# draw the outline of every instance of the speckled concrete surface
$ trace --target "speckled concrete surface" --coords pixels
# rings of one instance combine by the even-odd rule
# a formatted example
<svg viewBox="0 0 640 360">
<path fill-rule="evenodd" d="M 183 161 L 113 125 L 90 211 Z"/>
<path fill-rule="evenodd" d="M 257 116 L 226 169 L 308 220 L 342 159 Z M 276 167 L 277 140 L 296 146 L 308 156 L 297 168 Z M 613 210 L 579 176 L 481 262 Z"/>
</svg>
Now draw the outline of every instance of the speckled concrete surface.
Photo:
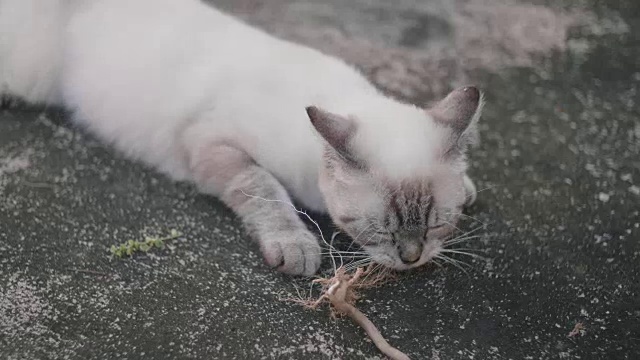
<svg viewBox="0 0 640 360">
<path fill-rule="evenodd" d="M 487 260 L 466 260 L 472 265 L 467 274 L 454 267 L 429 267 L 401 275 L 397 281 L 366 292 L 359 305 L 395 346 L 417 359 L 637 359 L 640 352 L 640 5 L 632 0 L 615 2 L 575 1 L 570 9 L 548 2 L 500 2 L 499 14 L 536 13 L 541 25 L 529 24 L 521 34 L 538 41 L 522 43 L 522 37 L 494 35 L 514 31 L 512 22 L 495 26 L 486 9 L 497 3 L 483 0 L 437 1 L 325 1 L 219 1 L 215 3 L 284 37 L 307 43 L 350 60 L 368 74 L 380 87 L 407 100 L 427 102 L 457 83 L 475 81 L 487 91 L 488 103 L 481 127 L 482 143 L 472 154 L 474 176 L 478 179 L 479 201 L 468 213 L 467 230 L 482 224 L 481 237 L 467 246 L 482 251 Z M 233 217 L 218 201 L 198 194 L 190 185 L 173 183 L 143 166 L 128 161 L 66 122 L 67 114 L 57 110 L 18 108 L 0 112 L 0 359 L 173 359 L 177 358 L 270 359 L 376 359 L 379 353 L 348 320 L 331 320 L 325 311 L 310 311 L 280 300 L 308 290 L 306 282 L 268 271 Z M 111 259 L 108 246 L 149 233 L 166 234 L 173 228 L 184 234 L 165 250 L 127 260 Z M 471 34 L 484 42 L 480 49 L 468 47 Z M 578 321 L 584 324 L 584 332 L 568 337 Z"/>
</svg>

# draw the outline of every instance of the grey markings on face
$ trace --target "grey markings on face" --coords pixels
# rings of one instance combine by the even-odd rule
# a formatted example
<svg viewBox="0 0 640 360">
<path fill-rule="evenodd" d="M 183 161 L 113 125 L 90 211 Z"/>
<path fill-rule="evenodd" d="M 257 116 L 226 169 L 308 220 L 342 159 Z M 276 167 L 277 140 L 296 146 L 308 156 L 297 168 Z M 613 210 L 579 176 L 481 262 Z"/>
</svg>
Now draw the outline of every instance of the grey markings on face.
<svg viewBox="0 0 640 360">
<path fill-rule="evenodd" d="M 391 188 L 389 199 L 389 210 L 386 222 L 389 227 L 400 229 L 419 229 L 426 228 L 428 224 L 428 220 L 433 206 L 433 198 L 428 187 L 418 183 L 419 184 L 406 184 L 396 187 Z"/>
</svg>

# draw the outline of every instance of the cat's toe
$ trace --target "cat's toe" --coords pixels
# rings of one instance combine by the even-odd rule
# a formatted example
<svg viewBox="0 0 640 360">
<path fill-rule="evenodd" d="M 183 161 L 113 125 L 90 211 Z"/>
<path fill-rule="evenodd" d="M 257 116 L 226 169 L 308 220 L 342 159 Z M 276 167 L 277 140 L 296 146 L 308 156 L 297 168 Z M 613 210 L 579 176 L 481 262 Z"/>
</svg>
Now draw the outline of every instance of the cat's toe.
<svg viewBox="0 0 640 360">
<path fill-rule="evenodd" d="M 263 242 L 261 247 L 263 255 L 267 264 L 272 267 L 286 274 L 310 276 L 316 273 L 320 265 L 321 259 L 321 250 L 316 238 L 306 230 L 302 231 L 281 234 L 277 237 Z"/>
</svg>

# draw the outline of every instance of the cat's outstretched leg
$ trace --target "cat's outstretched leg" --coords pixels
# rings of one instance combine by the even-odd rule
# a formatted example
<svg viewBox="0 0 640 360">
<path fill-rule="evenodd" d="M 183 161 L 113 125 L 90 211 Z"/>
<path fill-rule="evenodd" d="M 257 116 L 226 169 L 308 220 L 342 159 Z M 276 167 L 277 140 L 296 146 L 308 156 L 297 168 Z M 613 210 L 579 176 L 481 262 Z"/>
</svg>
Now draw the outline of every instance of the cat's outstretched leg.
<svg viewBox="0 0 640 360">
<path fill-rule="evenodd" d="M 267 264 L 285 273 L 297 275 L 313 275 L 319 267 L 321 259 L 321 249 L 315 236 L 311 234 L 290 204 L 291 200 L 285 189 L 273 175 L 258 165 L 243 151 L 231 145 L 223 143 L 209 143 L 190 152 L 190 165 L 197 184 L 203 192 L 216 195 L 239 216 L 250 233 L 258 242 Z"/>
</svg>

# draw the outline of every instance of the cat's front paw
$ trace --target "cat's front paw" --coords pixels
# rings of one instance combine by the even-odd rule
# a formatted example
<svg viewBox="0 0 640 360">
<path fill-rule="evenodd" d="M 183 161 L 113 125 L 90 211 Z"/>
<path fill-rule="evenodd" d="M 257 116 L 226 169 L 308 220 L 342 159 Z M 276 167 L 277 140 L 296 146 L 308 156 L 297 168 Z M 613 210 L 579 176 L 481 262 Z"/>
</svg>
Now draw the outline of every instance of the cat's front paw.
<svg viewBox="0 0 640 360">
<path fill-rule="evenodd" d="M 281 272 L 293 275 L 299 275 L 310 276 L 316 273 L 320 265 L 321 259 L 321 249 L 316 238 L 310 232 L 305 229 L 298 229 L 290 231 L 282 231 L 270 234 L 267 238 L 261 240 L 261 250 L 267 264 Z"/>
</svg>

